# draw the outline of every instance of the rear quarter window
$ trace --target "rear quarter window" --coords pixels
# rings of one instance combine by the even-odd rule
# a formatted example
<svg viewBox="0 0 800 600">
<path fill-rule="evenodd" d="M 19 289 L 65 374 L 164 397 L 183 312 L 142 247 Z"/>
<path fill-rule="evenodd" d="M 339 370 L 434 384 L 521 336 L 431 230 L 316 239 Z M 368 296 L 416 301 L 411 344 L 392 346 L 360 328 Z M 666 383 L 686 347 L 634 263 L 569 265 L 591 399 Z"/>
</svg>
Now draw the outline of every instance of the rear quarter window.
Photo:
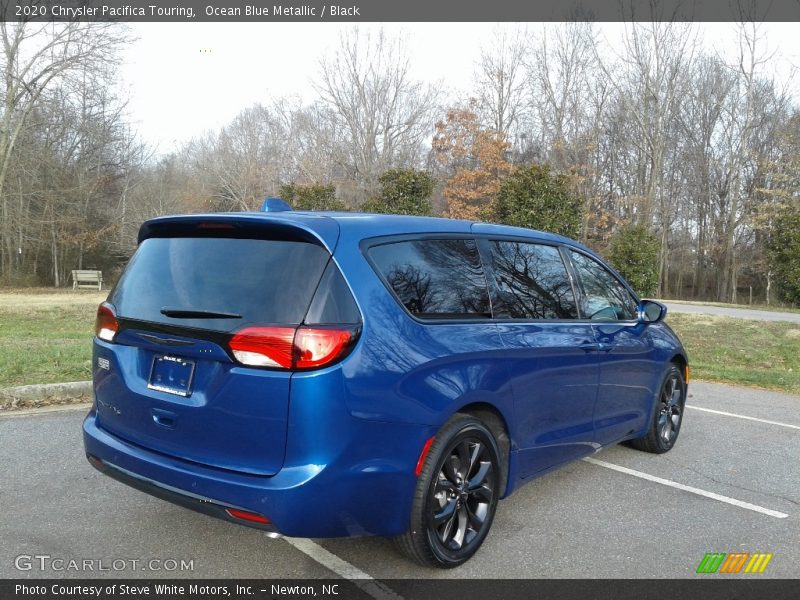
<svg viewBox="0 0 800 600">
<path fill-rule="evenodd" d="M 475 241 L 471 239 L 447 239 L 443 240 L 425 239 L 384 244 L 372 247 L 369 251 L 370 257 L 399 300 L 409 312 L 421 318 L 462 318 L 491 317 L 490 304 L 486 280 Z"/>
<path fill-rule="evenodd" d="M 334 261 L 330 260 L 321 279 L 305 319 L 306 324 L 354 324 L 362 322 L 360 313 L 348 286 L 344 279 L 340 270 Z"/>
</svg>

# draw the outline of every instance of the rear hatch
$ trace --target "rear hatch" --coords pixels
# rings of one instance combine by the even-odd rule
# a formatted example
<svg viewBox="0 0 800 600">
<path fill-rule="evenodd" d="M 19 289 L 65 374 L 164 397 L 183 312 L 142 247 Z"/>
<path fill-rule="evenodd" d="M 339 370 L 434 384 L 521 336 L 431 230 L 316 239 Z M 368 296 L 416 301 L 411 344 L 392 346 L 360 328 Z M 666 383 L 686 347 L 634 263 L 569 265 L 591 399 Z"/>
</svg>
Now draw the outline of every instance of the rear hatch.
<svg viewBox="0 0 800 600">
<path fill-rule="evenodd" d="M 142 230 L 146 235 L 113 292 L 98 314 L 98 339 L 95 344 L 94 375 L 99 426 L 114 435 L 154 451 L 209 466 L 259 475 L 272 475 L 281 468 L 284 458 L 292 365 L 246 366 L 232 353 L 231 340 L 240 331 L 292 331 L 303 322 L 326 267 L 335 266 L 326 247 L 303 229 L 294 230 L 284 224 L 273 228 L 228 220 L 223 222 L 170 222 L 159 228 L 146 224 Z M 113 331 L 102 333 L 104 310 Z"/>
</svg>

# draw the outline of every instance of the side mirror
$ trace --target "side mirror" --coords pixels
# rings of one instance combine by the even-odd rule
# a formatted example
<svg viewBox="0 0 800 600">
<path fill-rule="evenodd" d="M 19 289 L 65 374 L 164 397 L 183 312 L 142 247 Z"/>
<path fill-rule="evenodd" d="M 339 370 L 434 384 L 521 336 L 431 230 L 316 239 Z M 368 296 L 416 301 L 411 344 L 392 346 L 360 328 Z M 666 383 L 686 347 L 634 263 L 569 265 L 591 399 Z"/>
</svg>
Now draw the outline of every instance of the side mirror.
<svg viewBox="0 0 800 600">
<path fill-rule="evenodd" d="M 657 323 L 664 319 L 667 313 L 667 307 L 661 303 L 651 300 L 642 300 L 638 307 L 639 322 L 644 323 Z"/>
</svg>

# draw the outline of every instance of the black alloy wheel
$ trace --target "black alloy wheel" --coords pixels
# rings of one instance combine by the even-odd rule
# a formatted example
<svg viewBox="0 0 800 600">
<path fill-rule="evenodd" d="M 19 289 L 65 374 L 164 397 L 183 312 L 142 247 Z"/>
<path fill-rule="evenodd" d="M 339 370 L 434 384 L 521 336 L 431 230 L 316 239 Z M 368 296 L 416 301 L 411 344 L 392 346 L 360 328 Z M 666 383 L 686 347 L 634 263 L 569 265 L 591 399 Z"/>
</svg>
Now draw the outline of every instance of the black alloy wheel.
<svg viewBox="0 0 800 600">
<path fill-rule="evenodd" d="M 411 528 L 398 541 L 402 550 L 414 560 L 424 565 L 448 568 L 462 564 L 478 550 L 489 531 L 500 495 L 500 464 L 498 447 L 495 438 L 485 424 L 471 416 L 458 414 L 446 423 L 437 435 L 431 447 L 419 478 L 412 511 Z"/>
<path fill-rule="evenodd" d="M 686 386 L 682 371 L 677 365 L 672 364 L 666 374 L 658 396 L 653 419 L 650 428 L 644 437 L 630 441 L 629 445 L 640 450 L 658 454 L 664 453 L 673 448 L 677 440 L 682 424 L 686 398 Z"/>
<path fill-rule="evenodd" d="M 670 373 L 662 388 L 657 422 L 658 434 L 661 441 L 671 447 L 676 439 L 680 428 L 684 408 L 683 387 L 679 375 L 675 373 Z"/>
</svg>

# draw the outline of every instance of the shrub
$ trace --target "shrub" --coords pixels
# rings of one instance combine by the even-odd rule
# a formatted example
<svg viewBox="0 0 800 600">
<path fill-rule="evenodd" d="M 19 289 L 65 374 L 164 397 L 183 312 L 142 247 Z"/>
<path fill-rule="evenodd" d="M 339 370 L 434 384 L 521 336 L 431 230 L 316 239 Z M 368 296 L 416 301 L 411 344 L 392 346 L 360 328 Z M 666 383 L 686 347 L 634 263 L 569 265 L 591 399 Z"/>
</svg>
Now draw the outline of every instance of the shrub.
<svg viewBox="0 0 800 600">
<path fill-rule="evenodd" d="M 786 204 L 778 213 L 773 221 L 767 246 L 767 254 L 770 267 L 774 274 L 780 296 L 784 301 L 795 304 L 800 303 L 800 204 Z"/>
<path fill-rule="evenodd" d="M 339 211 L 346 210 L 346 206 L 341 201 L 336 198 L 336 193 L 335 186 L 331 184 L 301 184 L 291 183 L 281 187 L 279 191 L 280 197 L 298 210 L 321 211 Z"/>
<path fill-rule="evenodd" d="M 533 165 L 517 169 L 502 182 L 498 194 L 493 216 L 498 222 L 510 225 L 543 230 L 571 237 L 579 237 L 584 203 L 570 189 L 568 177 L 560 175 L 552 175 L 546 166 Z"/>
<path fill-rule="evenodd" d="M 368 200 L 361 208 L 366 212 L 408 215 L 430 215 L 432 211 L 430 200 L 435 184 L 435 179 L 428 172 L 411 169 L 393 169 L 385 172 L 379 178 L 380 188 L 376 196 Z"/>
<path fill-rule="evenodd" d="M 656 293 L 658 286 L 658 264 L 660 248 L 660 240 L 645 225 L 628 225 L 619 229 L 612 238 L 608 253 L 608 258 L 611 263 L 623 276 L 639 295 L 646 297 Z"/>
</svg>

